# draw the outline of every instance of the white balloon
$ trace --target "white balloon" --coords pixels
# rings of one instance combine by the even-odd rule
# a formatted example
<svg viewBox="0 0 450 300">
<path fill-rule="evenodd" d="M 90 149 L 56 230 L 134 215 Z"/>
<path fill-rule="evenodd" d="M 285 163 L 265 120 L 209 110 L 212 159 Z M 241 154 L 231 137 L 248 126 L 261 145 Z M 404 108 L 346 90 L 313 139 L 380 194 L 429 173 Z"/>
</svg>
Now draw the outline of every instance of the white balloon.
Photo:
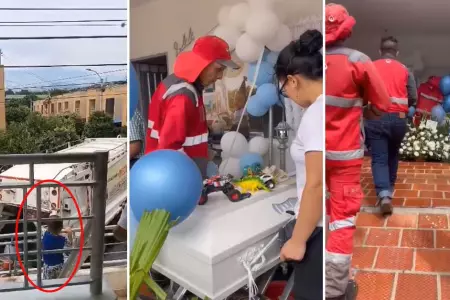
<svg viewBox="0 0 450 300">
<path fill-rule="evenodd" d="M 282 50 L 293 40 L 292 33 L 288 26 L 281 24 L 274 38 L 269 42 L 266 45 L 270 50 L 275 52 L 279 52 Z"/>
<path fill-rule="evenodd" d="M 242 174 L 240 166 L 240 161 L 239 159 L 230 157 L 222 162 L 219 167 L 219 174 L 222 175 L 226 175 L 230 174 L 231 175 L 235 178 L 239 178 L 243 175 Z"/>
<path fill-rule="evenodd" d="M 222 150 L 221 155 L 222 160 L 224 160 L 231 157 L 230 153 L 223 151 Z"/>
<path fill-rule="evenodd" d="M 274 38 L 278 30 L 280 23 L 278 18 L 275 12 L 268 10 L 259 10 L 255 11 L 252 11 L 248 18 L 245 28 L 247 34 L 251 36 L 253 40 L 260 43 L 264 45 L 270 41 Z"/>
<path fill-rule="evenodd" d="M 285 21 L 287 21 L 288 12 L 291 8 L 283 3 L 279 3 L 281 4 L 277 4 L 274 8 L 274 10 L 277 15 L 279 19 L 280 23 L 285 23 Z"/>
<path fill-rule="evenodd" d="M 232 131 L 234 132 L 228 132 L 225 134 L 223 136 L 220 143 L 222 151 L 225 152 L 229 153 L 231 157 L 236 158 L 240 158 L 243 154 L 247 153 L 249 148 L 248 143 L 246 139 L 241 133 Z M 234 140 L 234 145 L 233 143 Z"/>
<path fill-rule="evenodd" d="M 240 59 L 242 61 L 248 63 L 252 63 L 257 61 L 258 60 L 261 53 L 264 49 L 264 45 L 259 43 L 255 41 L 246 33 L 243 33 L 238 39 L 236 45 L 236 54 Z"/>
<path fill-rule="evenodd" d="M 269 149 L 269 140 L 263 137 L 257 136 L 256 136 L 249 141 L 249 152 L 253 153 L 257 153 L 263 156 L 268 153 Z"/>
<path fill-rule="evenodd" d="M 242 2 L 244 3 L 239 3 L 231 7 L 231 8 L 229 12 L 229 17 L 230 25 L 237 29 L 241 31 L 244 31 L 247 19 L 250 13 L 250 7 L 248 3 Z"/>
<path fill-rule="evenodd" d="M 221 38 L 227 42 L 231 51 L 235 49 L 237 41 L 241 34 L 237 29 L 233 28 L 230 26 L 220 26 L 215 29 L 213 34 Z"/>
<path fill-rule="evenodd" d="M 231 6 L 224 6 L 219 9 L 218 17 L 217 15 L 219 25 L 228 25 L 230 21 L 229 18 L 229 17 Z"/>
<path fill-rule="evenodd" d="M 273 9 L 277 1 L 273 0 L 248 0 L 249 4 L 252 9 L 252 10 L 263 9 Z"/>
</svg>

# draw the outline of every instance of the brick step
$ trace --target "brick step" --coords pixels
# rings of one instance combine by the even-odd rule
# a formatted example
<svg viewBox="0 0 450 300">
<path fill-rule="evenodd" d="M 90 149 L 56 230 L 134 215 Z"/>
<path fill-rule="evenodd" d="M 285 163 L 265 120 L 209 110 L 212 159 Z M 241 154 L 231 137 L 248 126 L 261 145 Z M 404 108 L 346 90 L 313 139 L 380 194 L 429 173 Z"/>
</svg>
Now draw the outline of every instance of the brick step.
<svg viewBox="0 0 450 300">
<path fill-rule="evenodd" d="M 357 300 L 445 300 L 450 299 L 450 276 L 437 274 L 419 274 L 395 272 L 361 271 L 356 274 L 359 290 Z"/>
<path fill-rule="evenodd" d="M 433 300 L 439 300 L 450 299 L 450 214 L 425 214 L 421 213 L 407 214 L 395 214 L 387 219 L 375 214 L 362 212 L 357 215 L 356 224 L 357 228 L 354 241 L 355 245 L 352 263 L 356 274 L 355 278 L 359 287 L 358 300 Z"/>
</svg>

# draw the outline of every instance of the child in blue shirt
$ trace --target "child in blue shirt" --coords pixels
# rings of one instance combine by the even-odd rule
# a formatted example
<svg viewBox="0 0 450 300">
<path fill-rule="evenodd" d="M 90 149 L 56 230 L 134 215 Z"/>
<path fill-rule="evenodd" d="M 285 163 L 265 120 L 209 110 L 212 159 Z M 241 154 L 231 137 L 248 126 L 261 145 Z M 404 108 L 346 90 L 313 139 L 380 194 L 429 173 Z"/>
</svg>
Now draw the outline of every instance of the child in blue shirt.
<svg viewBox="0 0 450 300">
<path fill-rule="evenodd" d="M 73 241 L 72 232 L 70 228 L 64 229 L 63 231 L 63 221 L 55 214 L 53 214 L 49 217 L 56 219 L 48 222 L 47 230 L 43 231 L 42 240 L 42 250 L 58 250 L 66 248 L 70 248 Z M 43 280 L 53 279 L 57 279 L 64 265 L 65 257 L 68 253 L 54 253 L 50 254 L 43 254 Z M 61 234 L 66 232 L 67 237 Z"/>
</svg>

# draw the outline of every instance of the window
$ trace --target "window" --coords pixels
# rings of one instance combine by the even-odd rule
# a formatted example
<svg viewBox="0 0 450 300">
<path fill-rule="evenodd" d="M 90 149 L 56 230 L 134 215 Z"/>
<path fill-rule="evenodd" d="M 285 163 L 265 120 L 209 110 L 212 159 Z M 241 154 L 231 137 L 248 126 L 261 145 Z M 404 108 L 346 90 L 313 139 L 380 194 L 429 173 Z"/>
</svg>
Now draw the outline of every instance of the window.
<svg viewBox="0 0 450 300">
<path fill-rule="evenodd" d="M 80 111 L 80 105 L 81 105 L 79 100 L 75 102 L 75 113 L 78 113 L 79 115 Z"/>
<path fill-rule="evenodd" d="M 68 111 L 69 107 L 69 103 L 66 101 L 64 104 L 64 110 L 67 111 Z"/>
<path fill-rule="evenodd" d="M 53 102 L 51 105 L 51 114 L 54 114 L 55 112 L 55 106 Z"/>
<path fill-rule="evenodd" d="M 89 102 L 89 113 L 91 114 L 95 111 L 96 107 L 96 99 L 90 99 Z"/>
<path fill-rule="evenodd" d="M 115 99 L 113 98 L 110 98 L 106 99 L 106 105 L 105 110 L 106 114 L 111 116 L 114 117 L 114 113 Z"/>
<path fill-rule="evenodd" d="M 62 103 L 58 103 L 58 111 L 59 113 L 62 112 Z"/>
</svg>

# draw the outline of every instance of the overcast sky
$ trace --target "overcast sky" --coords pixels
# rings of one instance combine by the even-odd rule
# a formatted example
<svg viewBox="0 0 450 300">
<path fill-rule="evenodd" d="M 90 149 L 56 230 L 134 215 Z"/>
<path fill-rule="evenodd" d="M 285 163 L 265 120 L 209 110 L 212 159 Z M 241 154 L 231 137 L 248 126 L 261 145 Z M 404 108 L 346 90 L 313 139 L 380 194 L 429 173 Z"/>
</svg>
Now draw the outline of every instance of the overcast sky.
<svg viewBox="0 0 450 300">
<path fill-rule="evenodd" d="M 37 65 L 60 64 L 82 64 L 125 63 L 127 59 L 127 39 L 80 39 L 78 40 L 30 40 L 6 41 L 0 40 L 0 48 L 3 52 L 2 63 L 6 65 Z M 96 75 L 87 78 L 52 82 L 43 82 L 78 76 L 89 75 L 85 68 L 61 68 L 7 69 L 5 77 L 7 87 L 12 88 L 24 85 L 33 85 L 40 86 L 52 84 L 83 83 L 98 82 Z M 117 19 L 127 20 L 127 11 L 0 11 L 0 22 L 19 21 L 82 20 Z M 35 36 L 94 35 L 127 35 L 128 25 L 122 28 L 119 23 L 101 23 L 105 24 L 118 24 L 113 27 L 8 27 L 0 26 L 0 37 Z M 127 0 L 84 0 L 72 1 L 50 0 L 0 0 L 0 8 L 17 7 L 31 8 L 38 7 L 54 8 L 67 7 L 77 7 L 81 8 L 100 7 L 127 8 Z M 102 75 L 108 80 L 126 79 L 126 70 Z M 99 72 L 104 72 L 123 69 L 127 66 L 95 67 L 94 69 Z"/>
</svg>

